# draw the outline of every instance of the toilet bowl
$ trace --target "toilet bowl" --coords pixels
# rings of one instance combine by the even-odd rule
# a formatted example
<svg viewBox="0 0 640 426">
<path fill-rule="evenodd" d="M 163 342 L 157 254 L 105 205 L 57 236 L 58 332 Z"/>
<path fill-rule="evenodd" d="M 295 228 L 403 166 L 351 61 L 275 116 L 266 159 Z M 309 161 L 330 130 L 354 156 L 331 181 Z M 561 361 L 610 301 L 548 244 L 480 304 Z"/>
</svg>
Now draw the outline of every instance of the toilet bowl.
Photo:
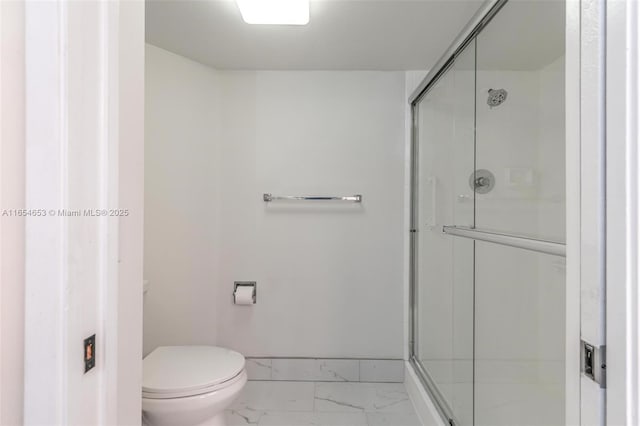
<svg viewBox="0 0 640 426">
<path fill-rule="evenodd" d="M 164 346 L 156 349 L 143 360 L 142 410 L 143 424 L 150 426 L 225 426 L 224 411 L 237 397 L 246 383 L 245 359 L 241 354 L 225 348 L 210 346 Z"/>
</svg>

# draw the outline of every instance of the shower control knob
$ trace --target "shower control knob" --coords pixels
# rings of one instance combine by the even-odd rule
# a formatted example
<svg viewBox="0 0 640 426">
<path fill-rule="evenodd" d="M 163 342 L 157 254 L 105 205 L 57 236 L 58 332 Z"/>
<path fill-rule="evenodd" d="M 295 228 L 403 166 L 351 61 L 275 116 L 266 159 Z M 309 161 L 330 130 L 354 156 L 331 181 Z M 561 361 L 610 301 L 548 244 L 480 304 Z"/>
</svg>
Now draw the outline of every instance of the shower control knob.
<svg viewBox="0 0 640 426">
<path fill-rule="evenodd" d="M 475 186 L 476 188 L 483 187 L 490 185 L 490 182 L 488 178 L 484 177 L 478 177 L 477 179 L 476 177 Z"/>
<path fill-rule="evenodd" d="M 479 169 L 473 172 L 469 178 L 469 185 L 472 190 L 479 194 L 485 194 L 491 191 L 495 185 L 495 178 L 493 174 L 489 170 L 483 169 Z"/>
</svg>

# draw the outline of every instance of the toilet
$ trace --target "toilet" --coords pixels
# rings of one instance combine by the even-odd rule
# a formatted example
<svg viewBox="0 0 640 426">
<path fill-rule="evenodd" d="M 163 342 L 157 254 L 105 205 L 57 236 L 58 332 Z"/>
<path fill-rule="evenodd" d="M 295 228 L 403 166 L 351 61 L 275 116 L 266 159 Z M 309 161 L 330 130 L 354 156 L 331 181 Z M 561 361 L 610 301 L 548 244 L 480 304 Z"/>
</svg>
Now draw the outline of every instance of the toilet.
<svg viewBox="0 0 640 426">
<path fill-rule="evenodd" d="M 225 426 L 224 411 L 237 397 L 246 383 L 245 359 L 240 353 L 224 348 L 212 346 L 162 346 L 154 350 L 143 360 L 142 409 L 143 424 L 150 426 Z"/>
</svg>

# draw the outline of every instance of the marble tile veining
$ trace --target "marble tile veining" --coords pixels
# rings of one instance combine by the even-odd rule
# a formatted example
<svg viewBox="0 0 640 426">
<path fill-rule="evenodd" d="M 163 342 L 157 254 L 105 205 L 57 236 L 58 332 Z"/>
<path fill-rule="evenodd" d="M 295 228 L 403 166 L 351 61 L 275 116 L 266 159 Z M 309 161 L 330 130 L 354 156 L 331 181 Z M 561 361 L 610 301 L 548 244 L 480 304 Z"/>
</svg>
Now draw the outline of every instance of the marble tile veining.
<svg viewBox="0 0 640 426">
<path fill-rule="evenodd" d="M 271 380 L 306 381 L 322 381 L 355 382 L 359 381 L 359 360 L 337 359 L 273 359 L 271 364 L 272 368 Z"/>
<path fill-rule="evenodd" d="M 238 398 L 229 409 L 235 411 L 247 410 L 256 411 L 312 411 L 314 404 L 314 383 L 310 382 L 260 381 L 249 381 Z"/>
<path fill-rule="evenodd" d="M 272 376 L 272 359 L 264 358 L 247 358 L 245 366 L 249 380 L 271 380 Z"/>
<path fill-rule="evenodd" d="M 366 414 L 362 413 L 315 412 L 270 412 L 264 415 L 259 421 L 258 426 L 368 426 Z"/>
<path fill-rule="evenodd" d="M 320 359 L 315 361 L 317 367 L 315 380 L 320 381 L 333 381 L 356 382 L 360 381 L 359 366 L 359 360 L 354 360 L 326 359 L 324 360 Z"/>
<path fill-rule="evenodd" d="M 267 413 L 266 411 L 256 410 L 245 408 L 237 408 L 239 409 L 226 410 L 225 415 L 227 426 L 230 426 L 257 425 L 259 420 L 263 415 Z"/>
<path fill-rule="evenodd" d="M 413 407 L 405 388 L 403 384 L 389 383 L 317 383 L 315 395 L 315 411 L 350 411 L 411 412 Z"/>
</svg>

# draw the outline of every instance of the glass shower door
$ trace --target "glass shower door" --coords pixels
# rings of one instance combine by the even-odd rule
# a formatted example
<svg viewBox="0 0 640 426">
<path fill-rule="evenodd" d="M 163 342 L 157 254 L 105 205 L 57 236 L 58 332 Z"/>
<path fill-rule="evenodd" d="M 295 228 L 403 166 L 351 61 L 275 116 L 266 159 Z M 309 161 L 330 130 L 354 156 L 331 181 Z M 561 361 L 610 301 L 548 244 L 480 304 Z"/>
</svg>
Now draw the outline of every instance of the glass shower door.
<svg viewBox="0 0 640 426">
<path fill-rule="evenodd" d="M 414 125 L 412 191 L 412 290 L 413 328 L 412 361 L 447 422 L 456 426 L 563 425 L 565 406 L 565 272 L 564 249 L 565 234 L 564 81 L 564 2 L 508 2 L 484 25 L 464 49 L 456 51 L 455 59 L 413 104 Z"/>
<path fill-rule="evenodd" d="M 493 189 L 476 193 L 475 225 L 477 229 L 515 237 L 534 245 L 541 242 L 565 243 L 564 24 L 564 2 L 517 2 L 509 1 L 476 38 L 477 57 L 476 96 L 476 168 L 493 174 Z M 535 426 L 564 424 L 565 294 L 565 257 L 485 242 L 476 242 L 475 261 L 475 425 L 496 426 L 527 425 Z"/>
<path fill-rule="evenodd" d="M 414 144 L 415 156 L 419 164 L 414 177 L 414 209 L 416 230 L 414 244 L 414 300 L 417 305 L 414 335 L 416 357 L 445 416 L 459 424 L 473 424 L 473 240 L 454 239 L 442 233 L 442 225 L 458 223 L 473 227 L 473 192 L 468 184 L 468 178 L 474 169 L 474 141 L 475 51 L 472 43 L 415 107 L 418 130 Z"/>
</svg>

